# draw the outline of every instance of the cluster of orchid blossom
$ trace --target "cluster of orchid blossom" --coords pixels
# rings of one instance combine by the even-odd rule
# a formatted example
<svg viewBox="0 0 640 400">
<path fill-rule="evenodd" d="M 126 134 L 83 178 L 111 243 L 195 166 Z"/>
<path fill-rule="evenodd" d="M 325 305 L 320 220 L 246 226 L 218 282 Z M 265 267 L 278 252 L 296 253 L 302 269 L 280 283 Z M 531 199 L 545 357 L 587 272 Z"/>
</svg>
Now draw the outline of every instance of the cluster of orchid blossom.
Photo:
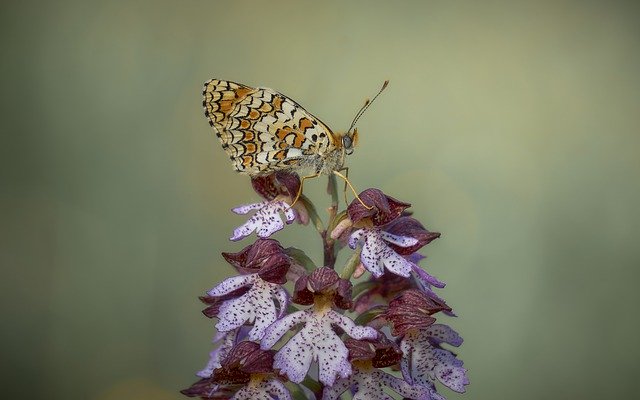
<svg viewBox="0 0 640 400">
<path fill-rule="evenodd" d="M 239 275 L 226 279 L 206 293 L 201 299 L 207 306 L 203 312 L 208 317 L 217 319 L 213 350 L 207 366 L 196 374 L 202 379 L 181 392 L 187 396 L 208 399 L 315 399 L 329 400 L 340 399 L 347 390 L 353 399 L 377 400 L 394 398 L 389 393 L 408 399 L 445 399 L 436 390 L 436 381 L 461 394 L 469 382 L 463 364 L 446 345 L 459 347 L 463 339 L 447 325 L 435 323 L 434 314 L 441 312 L 454 317 L 452 310 L 431 288 L 444 288 L 444 284 L 417 265 L 423 256 L 416 252 L 441 234 L 429 231 L 405 210 L 411 205 L 388 196 L 378 189 L 366 189 L 340 213 L 335 178 L 329 177 L 329 191 L 332 199 L 327 226 L 323 224 L 312 202 L 304 194 L 291 206 L 300 188 L 298 175 L 279 172 L 252 179 L 252 185 L 265 201 L 233 209 L 238 215 L 255 211 L 248 221 L 234 231 L 231 240 L 238 241 L 256 233 L 258 239 L 237 253 L 222 253 L 223 257 L 238 271 Z M 296 220 L 304 224 L 313 223 L 323 239 L 324 265 L 317 267 L 301 249 L 285 248 L 269 236 L 284 228 L 282 213 L 288 225 Z M 347 247 L 354 250 L 339 273 L 335 270 L 338 251 Z M 362 278 L 355 285 L 351 283 L 367 272 L 371 273 L 369 279 Z M 292 296 L 286 286 L 287 282 L 293 284 Z"/>
</svg>

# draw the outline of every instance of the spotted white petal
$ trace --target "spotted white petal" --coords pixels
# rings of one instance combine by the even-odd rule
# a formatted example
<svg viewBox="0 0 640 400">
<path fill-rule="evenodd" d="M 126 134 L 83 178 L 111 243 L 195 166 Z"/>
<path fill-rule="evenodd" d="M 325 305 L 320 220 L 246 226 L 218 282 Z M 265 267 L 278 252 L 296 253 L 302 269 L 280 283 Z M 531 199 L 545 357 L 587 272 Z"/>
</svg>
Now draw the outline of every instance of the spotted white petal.
<svg viewBox="0 0 640 400">
<path fill-rule="evenodd" d="M 401 342 L 401 348 L 403 352 L 403 357 L 401 361 L 401 368 L 404 378 L 408 382 L 426 386 L 432 385 L 436 379 L 446 386 L 455 391 L 461 393 L 465 392 L 465 387 L 469 382 L 462 361 L 456 358 L 454 354 L 447 350 L 433 346 L 431 340 L 433 338 L 427 330 L 419 332 L 410 332 L 404 336 Z M 453 336 L 452 339 L 455 344 L 456 340 Z"/>
<path fill-rule="evenodd" d="M 354 247 L 358 244 L 362 244 L 361 261 L 363 266 L 377 278 L 381 276 L 384 272 L 385 268 L 397 275 L 405 277 L 409 277 L 413 268 L 413 263 L 396 253 L 387 243 L 386 238 L 395 244 L 410 246 L 416 243 L 413 238 L 399 236 L 375 229 L 365 229 L 354 232 L 349 239 L 349 246 Z"/>
<path fill-rule="evenodd" d="M 258 384 L 245 386 L 238 390 L 232 398 L 234 400 L 291 400 L 291 395 L 284 385 L 280 382 L 274 379 L 267 380 L 264 380 Z"/>
<path fill-rule="evenodd" d="M 385 392 L 386 387 L 390 388 L 403 397 L 418 400 L 431 400 L 429 388 L 410 385 L 402 379 L 393 376 L 377 369 L 362 370 L 355 368 L 351 377 L 338 380 L 333 386 L 324 389 L 322 400 L 335 400 L 350 387 L 354 390 L 353 396 L 353 400 L 392 400 L 394 399 Z"/>
<path fill-rule="evenodd" d="M 327 315 L 332 321 L 332 322 L 339 326 L 350 336 L 355 339 L 361 340 L 364 339 L 375 339 L 378 334 L 374 328 L 361 326 L 356 325 L 351 319 L 345 316 L 332 311 Z"/>
<path fill-rule="evenodd" d="M 360 229 L 351 233 L 350 238 L 349 236 L 348 244 L 351 249 L 355 249 L 358 244 L 362 244 L 362 239 L 364 235 L 364 229 Z"/>
<path fill-rule="evenodd" d="M 231 331 L 227 332 L 217 332 L 212 342 L 218 344 L 216 348 L 210 352 L 210 358 L 208 363 L 204 369 L 196 373 L 196 375 L 202 378 L 207 378 L 211 376 L 214 370 L 221 367 L 221 361 L 225 358 L 229 351 L 234 346 L 236 339 L 237 331 Z"/>
<path fill-rule="evenodd" d="M 297 311 L 277 321 L 268 327 L 261 341 L 261 349 L 267 350 L 273 347 L 283 335 L 296 325 L 303 322 L 307 319 L 307 313 L 304 311 Z"/>
<path fill-rule="evenodd" d="M 454 330 L 450 327 L 446 325 L 442 324 L 434 324 L 425 329 L 425 334 L 430 336 L 432 341 L 434 341 L 437 343 L 447 343 L 453 346 L 458 347 L 463 343 L 462 337 Z"/>
<path fill-rule="evenodd" d="M 349 335 L 357 339 L 374 338 L 378 335 L 373 328 L 356 326 L 350 319 L 337 313 L 333 310 L 317 312 L 312 308 L 292 314 L 275 323 L 268 330 L 262 342 L 262 349 L 269 348 L 293 326 L 303 318 L 305 326 L 285 344 L 277 353 L 274 358 L 274 368 L 278 369 L 293 382 L 300 383 L 305 377 L 313 361 L 318 360 L 318 374 L 320 382 L 326 385 L 333 385 L 336 379 L 348 377 L 352 373 L 351 365 L 348 359 L 348 350 L 340 338 L 333 329 L 331 325 L 338 325 Z"/>
<path fill-rule="evenodd" d="M 208 295 L 213 296 L 221 296 L 229 293 L 242 287 L 250 285 L 256 282 L 259 278 L 258 274 L 250 274 L 248 275 L 242 275 L 228 278 L 224 280 L 216 286 L 207 292 Z"/>
<path fill-rule="evenodd" d="M 270 380 L 264 381 L 259 385 L 262 389 L 272 396 L 273 399 L 282 400 L 290 400 L 292 399 L 291 395 L 282 382 L 276 379 L 272 379 Z"/>
<path fill-rule="evenodd" d="M 355 374 L 350 377 L 338 379 L 332 386 L 325 386 L 323 390 L 322 400 L 335 400 L 339 399 L 341 394 L 345 392 L 351 386 L 354 379 Z"/>
<path fill-rule="evenodd" d="M 285 201 L 273 201 L 269 202 L 263 202 L 235 208 L 233 211 L 239 214 L 245 214 L 252 210 L 257 210 L 255 214 L 246 222 L 242 225 L 234 230 L 230 240 L 235 241 L 241 240 L 254 232 L 261 238 L 265 238 L 284 228 L 284 224 L 280 215 L 281 211 L 284 213 L 287 225 L 291 223 L 297 218 L 295 212 Z"/>
<path fill-rule="evenodd" d="M 418 243 L 418 239 L 411 237 L 395 235 L 385 231 L 380 231 L 380 235 L 386 242 L 392 243 L 401 247 L 409 247 L 414 245 Z"/>
<path fill-rule="evenodd" d="M 274 294 L 274 298 L 275 297 L 279 304 L 279 312 L 276 318 L 282 318 L 286 312 L 289 305 L 290 299 L 288 292 L 281 286 L 279 286 Z"/>
<path fill-rule="evenodd" d="M 235 208 L 232 209 L 232 213 L 233 212 L 240 215 L 244 215 L 248 213 L 253 210 L 258 210 L 262 208 L 270 202 L 265 201 L 263 202 L 255 203 L 239 206 Z"/>
<path fill-rule="evenodd" d="M 248 334 L 248 339 L 256 341 L 262 339 L 266 330 L 277 318 L 278 314 L 273 298 L 278 296 L 280 285 L 270 283 L 258 278 L 250 289 L 244 295 L 223 302 L 218 313 L 219 322 L 215 326 L 220 331 L 227 331 L 235 329 L 241 326 L 247 322 L 254 325 Z"/>
</svg>

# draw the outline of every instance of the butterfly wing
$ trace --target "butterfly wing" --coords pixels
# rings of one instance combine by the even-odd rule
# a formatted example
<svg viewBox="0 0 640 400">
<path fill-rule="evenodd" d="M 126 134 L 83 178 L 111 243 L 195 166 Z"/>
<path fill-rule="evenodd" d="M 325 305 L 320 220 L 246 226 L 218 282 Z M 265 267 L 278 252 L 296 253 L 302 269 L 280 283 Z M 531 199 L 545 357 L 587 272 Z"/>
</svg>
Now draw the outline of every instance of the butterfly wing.
<svg viewBox="0 0 640 400">
<path fill-rule="evenodd" d="M 250 175 L 258 175 L 285 169 L 293 169 L 303 163 L 305 158 L 323 154 L 335 147 L 335 138 L 331 130 L 323 123 L 291 99 L 271 89 L 265 88 L 253 88 L 232 82 L 213 79 L 205 83 L 203 103 L 205 114 L 237 171 Z"/>
</svg>

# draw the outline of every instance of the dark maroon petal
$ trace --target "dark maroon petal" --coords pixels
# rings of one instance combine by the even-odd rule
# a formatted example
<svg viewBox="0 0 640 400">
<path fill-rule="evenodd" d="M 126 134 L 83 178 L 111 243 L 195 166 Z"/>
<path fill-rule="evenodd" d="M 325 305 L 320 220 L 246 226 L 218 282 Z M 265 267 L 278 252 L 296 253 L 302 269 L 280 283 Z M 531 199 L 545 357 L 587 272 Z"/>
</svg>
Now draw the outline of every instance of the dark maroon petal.
<svg viewBox="0 0 640 400">
<path fill-rule="evenodd" d="M 309 275 L 305 275 L 296 280 L 294 287 L 294 293 L 292 299 L 294 303 L 302 305 L 310 305 L 314 303 L 314 293 L 309 289 L 308 284 Z"/>
<path fill-rule="evenodd" d="M 275 172 L 275 182 L 279 185 L 281 194 L 287 195 L 293 199 L 296 197 L 300 189 L 301 183 L 299 176 L 297 174 L 281 171 Z"/>
<path fill-rule="evenodd" d="M 353 304 L 352 297 L 352 283 L 349 281 L 341 278 L 338 282 L 338 286 L 334 296 L 334 302 L 335 306 L 344 310 L 348 310 L 352 308 Z"/>
<path fill-rule="evenodd" d="M 373 366 L 377 368 L 383 368 L 395 365 L 399 363 L 401 359 L 403 354 L 399 347 L 390 341 L 391 345 L 390 346 L 384 347 L 376 348 L 376 354 L 372 361 Z"/>
<path fill-rule="evenodd" d="M 263 280 L 277 284 L 284 284 L 287 282 L 286 275 L 291 264 L 291 259 L 283 254 L 278 254 L 269 258 L 263 265 L 258 274 Z"/>
<path fill-rule="evenodd" d="M 314 295 L 319 294 L 333 294 L 332 302 L 338 307 L 344 309 L 350 309 L 353 304 L 351 294 L 352 284 L 347 280 L 341 279 L 335 271 L 329 267 L 322 267 L 317 269 L 311 274 L 300 277 L 295 283 L 292 301 L 297 304 L 306 305 L 314 304 Z"/>
<path fill-rule="evenodd" d="M 245 263 L 246 265 L 247 256 L 252 247 L 256 243 L 249 245 L 244 248 L 239 252 L 235 253 L 231 253 L 223 252 L 222 255 L 224 259 L 230 264 L 237 269 L 244 268 Z"/>
<path fill-rule="evenodd" d="M 246 247 L 237 253 L 222 253 L 223 257 L 232 265 L 242 273 L 247 274 L 259 272 L 262 279 L 269 281 L 269 282 L 282 284 L 286 282 L 286 273 L 291 263 L 291 259 L 285 254 L 284 250 L 278 241 L 271 239 L 259 239 L 251 245 Z"/>
<path fill-rule="evenodd" d="M 309 277 L 309 286 L 311 290 L 315 293 L 321 293 L 333 287 L 340 279 L 337 273 L 332 268 L 328 267 L 322 267 L 315 270 Z"/>
<path fill-rule="evenodd" d="M 272 200 L 281 194 L 293 198 L 297 195 L 300 187 L 300 180 L 297 174 L 279 171 L 268 175 L 253 177 L 251 180 L 252 187 L 258 194 L 267 200 Z"/>
<path fill-rule="evenodd" d="M 373 359 L 375 355 L 375 350 L 373 346 L 370 342 L 363 340 L 359 340 L 348 338 L 343 342 L 349 351 L 349 361 L 364 361 Z"/>
<path fill-rule="evenodd" d="M 269 175 L 252 177 L 251 182 L 253 189 L 261 196 L 265 199 L 270 201 L 276 198 L 280 193 L 275 181 L 275 174 L 271 174 Z"/>
<path fill-rule="evenodd" d="M 400 255 L 408 255 L 412 254 L 422 247 L 441 236 L 439 232 L 431 232 L 425 229 L 421 223 L 412 217 L 403 216 L 388 223 L 383 229 L 387 232 L 400 236 L 411 237 L 416 239 L 419 241 L 415 245 L 408 247 L 401 247 L 390 243 L 389 245 Z"/>
<path fill-rule="evenodd" d="M 230 384 L 245 384 L 249 382 L 251 377 L 249 373 L 243 371 L 238 368 L 223 368 L 225 367 L 214 370 L 211 380 L 216 383 L 229 385 Z"/>
<path fill-rule="evenodd" d="M 231 368 L 236 367 L 241 365 L 246 357 L 252 353 L 260 349 L 260 345 L 257 343 L 249 341 L 242 341 L 235 345 L 229 352 L 226 358 L 221 362 L 221 366 L 227 368 Z"/>
<path fill-rule="evenodd" d="M 383 333 L 379 332 L 378 338 L 369 340 L 358 340 L 350 338 L 345 340 L 345 344 L 349 351 L 349 360 L 353 361 L 360 360 L 371 360 L 374 367 L 378 368 L 382 368 L 394 365 L 398 363 L 402 356 L 402 352 L 398 346 L 387 338 Z"/>
<path fill-rule="evenodd" d="M 228 380 L 229 376 L 225 373 L 237 370 L 237 377 L 244 377 L 243 373 L 249 374 L 256 373 L 264 373 L 273 372 L 273 359 L 275 352 L 274 350 L 262 350 L 259 344 L 251 341 L 242 341 L 234 346 L 229 352 L 227 356 L 221 363 L 221 367 L 225 372 L 221 372 L 218 376 L 225 376 Z"/>
<path fill-rule="evenodd" d="M 354 199 L 348 207 L 347 210 L 349 217 L 355 224 L 366 218 L 371 219 L 374 225 L 378 226 L 383 225 L 399 217 L 406 208 L 410 207 L 410 203 L 405 203 L 386 195 L 378 189 L 371 188 L 364 191 L 359 195 L 360 199 L 368 206 L 373 208 L 369 209 L 362 204 L 358 199 Z"/>
<path fill-rule="evenodd" d="M 275 350 L 260 350 L 260 349 L 248 355 L 246 359 L 242 368 L 243 371 L 251 374 L 258 373 L 269 373 L 273 372 L 273 368 L 274 356 L 276 352 Z"/>
<path fill-rule="evenodd" d="M 272 351 L 261 350 L 259 344 L 251 341 L 244 341 L 235 345 L 229 352 L 225 358 L 221 363 L 221 368 L 216 369 L 213 373 L 212 378 L 213 382 L 228 384 L 235 384 L 246 383 L 249 381 L 251 373 L 261 373 L 273 371 L 272 365 L 274 352 Z"/>
<path fill-rule="evenodd" d="M 416 289 L 412 289 L 404 292 L 391 301 L 387 310 L 381 316 L 391 323 L 393 327 L 392 332 L 393 336 L 401 336 L 411 329 L 425 328 L 434 323 L 436 319 L 430 316 L 440 311 L 451 311 L 451 308 L 443 302 L 433 298 L 421 291 Z"/>
</svg>

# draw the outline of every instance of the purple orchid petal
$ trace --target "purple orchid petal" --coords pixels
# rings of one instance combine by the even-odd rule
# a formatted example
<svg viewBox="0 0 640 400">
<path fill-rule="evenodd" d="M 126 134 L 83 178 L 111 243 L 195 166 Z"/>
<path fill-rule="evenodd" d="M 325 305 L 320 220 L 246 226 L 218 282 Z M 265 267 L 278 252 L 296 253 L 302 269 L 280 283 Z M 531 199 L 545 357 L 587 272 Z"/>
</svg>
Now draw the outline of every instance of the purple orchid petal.
<svg viewBox="0 0 640 400">
<path fill-rule="evenodd" d="M 280 216 L 280 212 L 284 212 L 287 224 L 292 223 L 296 217 L 295 211 L 284 201 L 272 201 L 253 204 L 239 207 L 233 210 L 238 214 L 245 214 L 252 210 L 258 210 L 249 220 L 239 227 L 235 229 L 230 240 L 237 241 L 242 239 L 248 236 L 255 231 L 258 236 L 262 238 L 268 237 L 274 233 L 284 228 L 284 224 Z"/>
<path fill-rule="evenodd" d="M 423 269 L 419 266 L 413 263 L 412 264 L 412 270 L 416 275 L 418 279 L 427 284 L 433 286 L 440 288 L 445 288 L 446 284 L 435 277 L 429 274 Z"/>
</svg>

